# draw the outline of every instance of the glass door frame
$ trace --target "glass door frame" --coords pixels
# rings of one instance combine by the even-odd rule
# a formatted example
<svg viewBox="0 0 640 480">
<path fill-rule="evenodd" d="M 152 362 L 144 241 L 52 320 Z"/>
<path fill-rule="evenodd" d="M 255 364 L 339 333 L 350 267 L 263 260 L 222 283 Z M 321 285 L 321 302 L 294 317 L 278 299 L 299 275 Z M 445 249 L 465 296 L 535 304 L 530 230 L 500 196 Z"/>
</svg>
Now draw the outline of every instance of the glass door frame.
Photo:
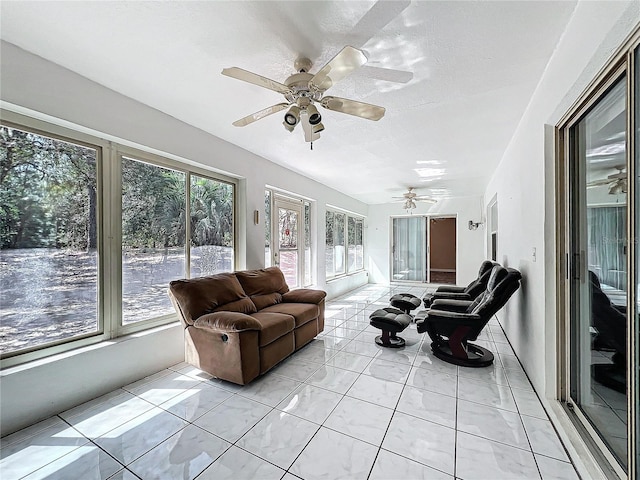
<svg viewBox="0 0 640 480">
<path fill-rule="evenodd" d="M 557 325 L 557 396 L 569 418 L 576 425 L 595 457 L 605 461 L 604 469 L 609 469 L 621 478 L 638 478 L 638 396 L 640 384 L 638 371 L 639 329 L 637 298 L 638 273 L 636 266 L 639 245 L 635 240 L 639 226 L 635 218 L 635 207 L 640 204 L 635 181 L 637 177 L 636 152 L 640 138 L 636 138 L 635 125 L 640 119 L 635 118 L 638 100 L 635 96 L 636 82 L 640 73 L 635 71 L 635 52 L 640 51 L 640 30 L 637 29 L 627 42 L 623 45 L 608 65 L 593 81 L 581 97 L 565 115 L 555 127 L 556 185 L 556 282 L 558 294 L 556 301 Z M 628 247 L 627 264 L 627 318 L 629 318 L 627 336 L 627 472 L 619 463 L 581 410 L 577 408 L 570 391 L 571 375 L 571 300 L 571 275 L 586 276 L 585 256 L 573 257 L 571 249 L 572 221 L 571 188 L 576 187 L 570 182 L 581 181 L 572 175 L 573 161 L 571 153 L 575 146 L 571 131 L 585 115 L 623 75 L 626 79 L 627 144 L 626 149 L 627 184 L 627 243 Z"/>
<path fill-rule="evenodd" d="M 395 283 L 428 283 L 429 267 L 429 254 L 428 250 L 429 242 L 428 219 L 428 215 L 395 215 L 390 217 L 389 240 L 390 251 L 389 260 L 389 268 L 390 282 Z M 422 241 L 426 263 L 422 266 L 423 270 L 423 275 L 421 280 L 414 280 L 398 279 L 394 278 L 395 248 L 395 221 L 405 219 L 415 219 L 416 217 L 422 220 L 425 235 Z"/>
<path fill-rule="evenodd" d="M 301 288 L 304 284 L 304 272 L 305 248 L 304 243 L 305 239 L 304 234 L 305 225 L 304 216 L 304 202 L 293 199 L 280 196 L 275 193 L 272 198 L 271 225 L 271 253 L 272 265 L 280 267 L 280 246 L 279 223 L 279 208 L 295 211 L 298 215 L 297 236 L 296 242 L 297 248 L 297 273 L 296 271 L 297 280 L 296 285 L 289 285 L 290 288 Z"/>
</svg>

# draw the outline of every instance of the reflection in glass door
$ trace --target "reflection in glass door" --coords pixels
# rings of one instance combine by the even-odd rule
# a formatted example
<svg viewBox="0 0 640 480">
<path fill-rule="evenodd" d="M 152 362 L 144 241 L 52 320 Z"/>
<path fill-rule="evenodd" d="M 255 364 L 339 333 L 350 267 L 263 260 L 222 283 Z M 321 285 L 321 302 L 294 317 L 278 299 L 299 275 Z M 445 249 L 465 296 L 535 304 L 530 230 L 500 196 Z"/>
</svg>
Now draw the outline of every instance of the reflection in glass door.
<svg viewBox="0 0 640 480">
<path fill-rule="evenodd" d="M 302 274 L 304 263 L 304 249 L 302 204 L 291 202 L 276 198 L 274 211 L 277 215 L 277 222 L 273 222 L 274 231 L 272 235 L 273 243 L 273 264 L 279 267 L 282 271 L 289 288 L 293 289 L 302 286 Z"/>
<path fill-rule="evenodd" d="M 590 427 L 623 467 L 627 468 L 627 338 L 628 324 L 626 312 L 629 289 L 627 274 L 627 241 L 626 80 L 622 76 L 568 130 L 571 185 L 569 201 L 570 261 L 569 396 L 580 417 Z"/>
<path fill-rule="evenodd" d="M 401 281 L 413 281 L 426 282 L 427 263 L 426 246 L 426 218 L 422 216 L 413 216 L 411 217 L 405 217 L 393 218 L 392 233 L 393 237 L 392 242 L 392 280 Z"/>
</svg>

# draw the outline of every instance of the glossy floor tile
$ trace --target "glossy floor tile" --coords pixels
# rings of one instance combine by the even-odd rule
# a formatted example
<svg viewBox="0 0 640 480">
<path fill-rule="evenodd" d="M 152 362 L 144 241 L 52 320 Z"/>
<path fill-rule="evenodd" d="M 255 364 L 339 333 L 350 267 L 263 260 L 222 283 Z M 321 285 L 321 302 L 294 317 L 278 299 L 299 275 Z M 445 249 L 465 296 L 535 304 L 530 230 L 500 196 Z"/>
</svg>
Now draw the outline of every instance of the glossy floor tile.
<svg viewBox="0 0 640 480">
<path fill-rule="evenodd" d="M 403 349 L 384 349 L 373 342 L 379 331 L 369 325 L 369 313 L 386 305 L 393 293 L 408 292 L 422 297 L 428 288 L 369 285 L 326 303 L 326 331 L 264 376 L 243 387 L 216 379 L 184 362 L 127 385 L 4 438 L 0 441 L 0 476 L 3 480 L 24 479 L 105 480 L 167 479 L 294 480 L 333 479 L 365 480 L 580 479 L 498 322 L 494 318 L 477 341 L 496 354 L 494 366 L 472 370 L 445 363 L 432 355 L 429 338 L 418 333 L 413 323 L 401 335 L 407 342 Z M 606 391 L 593 406 L 613 410 L 617 398 L 605 398 Z"/>
</svg>

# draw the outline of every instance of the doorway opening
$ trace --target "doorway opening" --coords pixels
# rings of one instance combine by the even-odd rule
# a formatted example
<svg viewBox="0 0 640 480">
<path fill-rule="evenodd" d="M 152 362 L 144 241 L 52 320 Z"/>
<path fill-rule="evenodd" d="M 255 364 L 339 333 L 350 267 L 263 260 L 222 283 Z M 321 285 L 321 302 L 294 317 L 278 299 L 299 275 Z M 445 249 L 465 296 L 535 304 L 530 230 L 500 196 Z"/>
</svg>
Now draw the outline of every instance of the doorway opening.
<svg viewBox="0 0 640 480">
<path fill-rule="evenodd" d="M 429 255 L 429 283 L 456 284 L 456 218 L 450 217 L 431 217 L 429 221 L 428 249 Z"/>
</svg>

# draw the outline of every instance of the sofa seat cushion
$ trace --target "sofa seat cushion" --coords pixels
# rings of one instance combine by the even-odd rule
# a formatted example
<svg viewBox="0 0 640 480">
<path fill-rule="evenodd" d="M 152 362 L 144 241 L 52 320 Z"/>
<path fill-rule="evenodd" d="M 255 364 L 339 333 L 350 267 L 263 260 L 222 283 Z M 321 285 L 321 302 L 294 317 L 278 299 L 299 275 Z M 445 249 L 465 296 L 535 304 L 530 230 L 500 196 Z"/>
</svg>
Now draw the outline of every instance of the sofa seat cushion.
<svg viewBox="0 0 640 480">
<path fill-rule="evenodd" d="M 260 313 L 267 312 L 278 313 L 290 315 L 295 318 L 295 328 L 305 324 L 310 321 L 315 319 L 319 316 L 320 310 L 318 305 L 302 303 L 280 303 L 263 309 Z"/>
<path fill-rule="evenodd" d="M 295 327 L 295 320 L 293 316 L 287 314 L 261 311 L 251 315 L 261 326 L 259 337 L 259 346 L 262 347 L 269 344 L 275 340 L 288 333 L 293 331 Z"/>
</svg>

